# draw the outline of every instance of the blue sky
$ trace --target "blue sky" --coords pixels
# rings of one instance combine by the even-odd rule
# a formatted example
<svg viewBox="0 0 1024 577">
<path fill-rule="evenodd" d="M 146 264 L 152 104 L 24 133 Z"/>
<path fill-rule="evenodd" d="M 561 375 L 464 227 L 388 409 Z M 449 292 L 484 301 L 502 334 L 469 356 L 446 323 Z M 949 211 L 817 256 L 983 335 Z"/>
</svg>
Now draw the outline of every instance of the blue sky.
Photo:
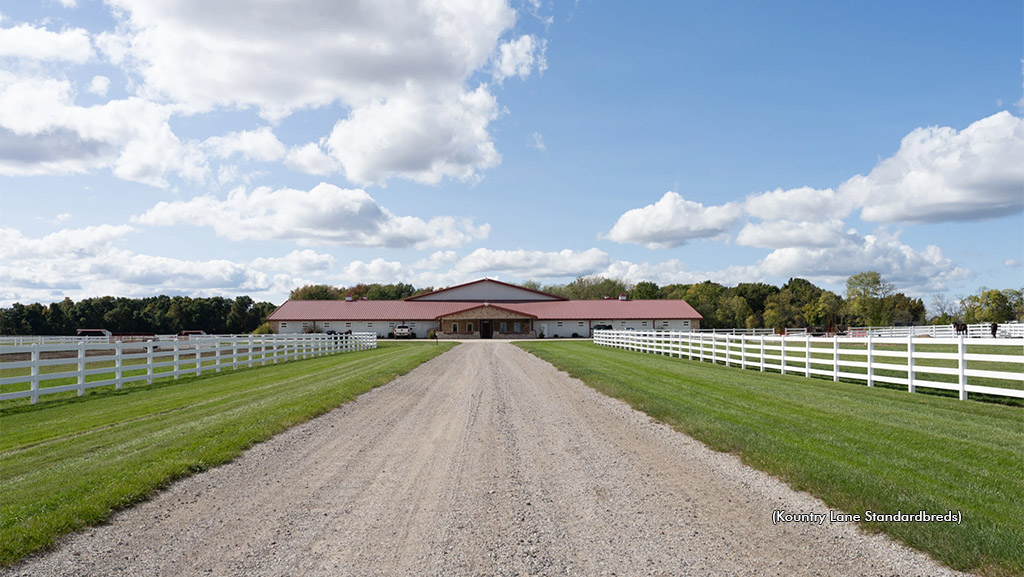
<svg viewBox="0 0 1024 577">
<path fill-rule="evenodd" d="M 280 304 L 293 287 L 313 283 L 403 282 L 438 287 L 484 278 L 559 284 L 586 275 L 614 276 L 630 282 L 771 282 L 801 277 L 841 293 L 849 275 L 875 269 L 900 290 L 919 297 L 968 295 L 980 287 L 1019 288 L 1024 284 L 1024 10 L 1020 2 L 815 2 L 619 3 L 480 0 L 476 2 L 199 1 L 49 0 L 3 4 L 0 20 L 0 304 L 108 295 L 248 295 Z"/>
</svg>

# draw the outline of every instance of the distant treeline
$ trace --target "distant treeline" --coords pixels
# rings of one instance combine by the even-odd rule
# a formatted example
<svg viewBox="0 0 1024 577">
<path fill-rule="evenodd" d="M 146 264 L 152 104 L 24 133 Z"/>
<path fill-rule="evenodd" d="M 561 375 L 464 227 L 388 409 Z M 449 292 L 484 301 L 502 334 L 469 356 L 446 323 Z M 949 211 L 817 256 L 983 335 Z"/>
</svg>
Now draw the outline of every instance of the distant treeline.
<svg viewBox="0 0 1024 577">
<path fill-rule="evenodd" d="M 998 290 L 982 288 L 976 294 L 958 297 L 954 302 L 936 294 L 930 301 L 932 315 L 928 317 L 925 302 L 899 292 L 877 272 L 869 271 L 848 277 L 846 285 L 846 298 L 801 278 L 793 278 L 780 287 L 764 283 L 743 283 L 730 287 L 710 281 L 692 284 L 672 284 L 661 286 L 647 280 L 630 285 L 621 280 L 601 277 L 581 277 L 570 283 L 544 285 L 535 281 L 523 282 L 520 286 L 578 300 L 595 300 L 626 295 L 631 299 L 684 299 L 704 317 L 701 326 L 707 328 L 763 328 L 881 326 L 922 324 L 935 324 L 1024 321 L 1024 291 L 1015 289 Z M 404 283 L 383 285 L 375 283 L 341 287 L 309 285 L 292 290 L 291 300 L 322 300 L 343 299 L 347 296 L 372 300 L 397 300 L 432 291 L 433 287 L 419 289 Z"/>
<path fill-rule="evenodd" d="M 270 302 L 255 302 L 249 296 L 240 296 L 234 299 L 219 297 L 196 298 L 162 295 L 148 298 L 101 297 L 84 299 L 77 302 L 67 298 L 60 302 L 47 305 L 36 303 L 25 305 L 17 303 L 8 308 L 0 308 L 0 335 L 74 335 L 77 328 L 103 328 L 115 333 L 174 334 L 184 330 L 202 330 L 211 334 L 235 334 L 252 332 L 265 322 L 266 317 L 277 308 Z"/>
</svg>

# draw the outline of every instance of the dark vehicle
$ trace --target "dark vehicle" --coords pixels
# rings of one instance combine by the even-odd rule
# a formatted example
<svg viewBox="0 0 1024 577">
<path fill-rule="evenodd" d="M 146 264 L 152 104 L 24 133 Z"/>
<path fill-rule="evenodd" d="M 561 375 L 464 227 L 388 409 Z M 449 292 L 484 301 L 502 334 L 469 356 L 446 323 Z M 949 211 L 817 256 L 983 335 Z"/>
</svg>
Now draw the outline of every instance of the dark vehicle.
<svg viewBox="0 0 1024 577">
<path fill-rule="evenodd" d="M 592 326 L 594 331 L 601 330 L 611 330 L 614 328 L 610 325 L 606 324 L 600 324 Z"/>
</svg>

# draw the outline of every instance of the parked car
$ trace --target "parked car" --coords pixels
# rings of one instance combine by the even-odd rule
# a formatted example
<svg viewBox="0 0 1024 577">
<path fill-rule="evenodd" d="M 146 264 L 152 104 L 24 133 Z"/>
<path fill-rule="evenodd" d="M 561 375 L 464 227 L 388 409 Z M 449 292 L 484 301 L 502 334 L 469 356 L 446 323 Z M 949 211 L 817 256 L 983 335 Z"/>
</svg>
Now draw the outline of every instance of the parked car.
<svg viewBox="0 0 1024 577">
<path fill-rule="evenodd" d="M 395 327 L 394 334 L 395 338 L 414 338 L 414 334 L 411 329 L 408 325 L 399 325 Z"/>
<path fill-rule="evenodd" d="M 593 326 L 593 330 L 595 331 L 600 330 L 611 330 L 613 329 L 612 325 L 606 324 L 598 324 Z"/>
</svg>

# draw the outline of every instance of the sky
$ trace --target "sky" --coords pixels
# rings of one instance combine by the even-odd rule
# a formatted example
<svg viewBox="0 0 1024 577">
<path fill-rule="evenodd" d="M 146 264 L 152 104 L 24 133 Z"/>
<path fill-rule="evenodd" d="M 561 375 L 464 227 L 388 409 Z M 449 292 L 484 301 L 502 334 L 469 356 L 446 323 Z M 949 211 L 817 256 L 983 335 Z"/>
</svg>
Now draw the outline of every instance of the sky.
<svg viewBox="0 0 1024 577">
<path fill-rule="evenodd" d="M 335 0 L 43 0 L 4 2 L 0 10 L 0 305 L 105 296 L 249 296 L 279 304 L 299 285 L 403 282 L 437 288 L 485 278 L 553 284 L 593 275 L 659 283 L 781 283 L 798 276 L 843 295 L 848 276 L 873 269 L 905 294 L 925 299 L 1024 286 L 1024 4 L 1018 0 L 971 3 L 939 1 L 615 2 L 528 0 L 339 1 Z"/>
</svg>

